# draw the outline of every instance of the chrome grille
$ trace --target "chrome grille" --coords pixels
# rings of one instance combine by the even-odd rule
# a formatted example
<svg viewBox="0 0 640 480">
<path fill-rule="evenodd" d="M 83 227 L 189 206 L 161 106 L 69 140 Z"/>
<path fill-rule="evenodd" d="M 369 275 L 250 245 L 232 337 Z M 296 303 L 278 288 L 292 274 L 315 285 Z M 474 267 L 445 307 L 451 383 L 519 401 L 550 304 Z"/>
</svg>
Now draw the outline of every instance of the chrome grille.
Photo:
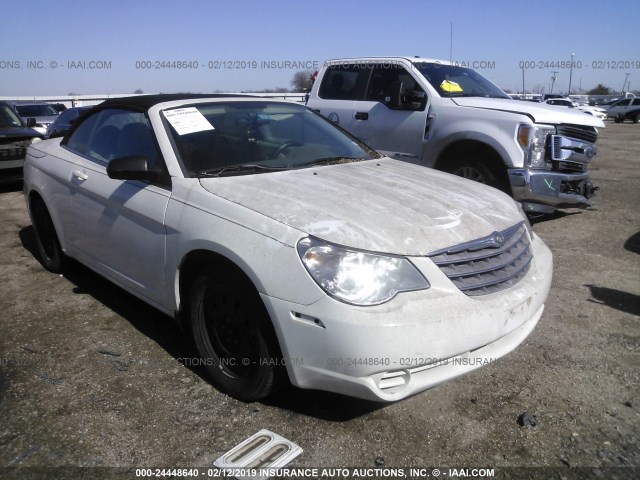
<svg viewBox="0 0 640 480">
<path fill-rule="evenodd" d="M 530 243 L 524 221 L 501 232 L 495 232 L 485 237 L 469 242 L 437 251 L 427 255 L 462 292 L 470 296 L 478 296 L 497 292 L 509 288 L 519 282 L 528 272 L 532 258 Z"/>
<path fill-rule="evenodd" d="M 563 136 L 591 143 L 596 143 L 597 137 L 597 132 L 595 127 L 582 126 L 578 125 L 562 124 L 557 127 L 557 134 Z"/>
<path fill-rule="evenodd" d="M 26 148 L 22 147 L 16 148 L 0 148 L 0 160 L 20 160 L 25 158 L 26 152 Z"/>
<path fill-rule="evenodd" d="M 582 164 L 570 162 L 565 162 L 561 161 L 557 163 L 557 169 L 561 171 L 567 171 L 584 172 L 587 170 L 587 166 Z"/>
</svg>

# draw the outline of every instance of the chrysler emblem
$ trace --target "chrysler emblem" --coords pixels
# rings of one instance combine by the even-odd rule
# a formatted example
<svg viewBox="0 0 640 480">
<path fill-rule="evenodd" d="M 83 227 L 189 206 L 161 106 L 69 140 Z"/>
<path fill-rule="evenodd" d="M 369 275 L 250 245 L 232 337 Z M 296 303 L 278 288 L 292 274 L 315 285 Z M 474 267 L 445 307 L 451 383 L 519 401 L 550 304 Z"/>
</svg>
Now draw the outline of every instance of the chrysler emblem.
<svg viewBox="0 0 640 480">
<path fill-rule="evenodd" d="M 499 247 L 503 246 L 505 240 L 502 234 L 497 232 L 496 232 L 491 236 L 490 240 L 491 246 L 495 248 L 499 248 Z"/>
</svg>

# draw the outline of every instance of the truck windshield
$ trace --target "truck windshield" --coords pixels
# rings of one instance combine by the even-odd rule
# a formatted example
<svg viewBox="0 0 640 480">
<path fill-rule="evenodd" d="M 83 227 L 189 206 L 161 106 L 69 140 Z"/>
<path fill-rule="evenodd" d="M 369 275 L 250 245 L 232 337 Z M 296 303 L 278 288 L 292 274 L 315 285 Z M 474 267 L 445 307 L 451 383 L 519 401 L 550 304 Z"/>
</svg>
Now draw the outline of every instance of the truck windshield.
<svg viewBox="0 0 640 480">
<path fill-rule="evenodd" d="M 198 104 L 186 108 L 170 109 L 163 112 L 185 170 L 189 177 L 240 175 L 268 172 L 379 158 L 377 153 L 324 118 L 303 106 L 290 103 L 236 101 Z"/>
<path fill-rule="evenodd" d="M 510 97 L 498 87 L 472 69 L 453 65 L 447 65 L 439 63 L 423 62 L 414 62 L 414 66 L 419 70 L 426 79 L 437 91 L 443 97 L 479 97 L 500 98 L 509 99 Z"/>
</svg>

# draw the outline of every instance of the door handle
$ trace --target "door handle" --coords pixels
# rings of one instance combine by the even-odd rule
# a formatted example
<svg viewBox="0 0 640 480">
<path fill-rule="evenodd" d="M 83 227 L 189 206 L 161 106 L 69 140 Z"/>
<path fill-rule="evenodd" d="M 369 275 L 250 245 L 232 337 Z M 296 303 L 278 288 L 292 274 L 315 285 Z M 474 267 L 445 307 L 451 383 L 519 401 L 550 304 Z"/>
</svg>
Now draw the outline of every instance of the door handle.
<svg viewBox="0 0 640 480">
<path fill-rule="evenodd" d="M 79 183 L 83 182 L 88 179 L 88 175 L 78 170 L 73 170 L 72 173 L 72 180 L 77 182 Z"/>
<path fill-rule="evenodd" d="M 358 120 L 367 120 L 368 118 L 368 113 L 366 112 L 357 112 L 355 115 L 355 119 Z"/>
</svg>

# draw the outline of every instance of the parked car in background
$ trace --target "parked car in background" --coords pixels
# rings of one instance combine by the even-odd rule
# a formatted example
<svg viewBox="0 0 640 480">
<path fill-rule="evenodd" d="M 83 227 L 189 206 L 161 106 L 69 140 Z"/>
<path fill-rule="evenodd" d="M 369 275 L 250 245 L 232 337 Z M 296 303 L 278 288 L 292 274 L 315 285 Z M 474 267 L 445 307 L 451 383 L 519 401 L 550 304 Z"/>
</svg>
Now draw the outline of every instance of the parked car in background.
<svg viewBox="0 0 640 480">
<path fill-rule="evenodd" d="M 44 136 L 47 131 L 47 127 L 54 122 L 58 115 L 58 112 L 49 104 L 45 102 L 27 101 L 13 101 L 12 104 L 19 115 L 26 121 L 30 118 L 35 118 L 35 124 L 34 129 Z"/>
<path fill-rule="evenodd" d="M 593 107 L 586 105 L 582 105 L 567 98 L 552 98 L 544 101 L 545 104 L 555 106 L 560 106 L 570 108 L 575 108 L 587 114 L 592 115 L 601 119 L 605 119 L 607 115 L 605 109 L 598 107 Z"/>
<path fill-rule="evenodd" d="M 473 181 L 382 156 L 304 105 L 250 96 L 214 96 L 175 94 L 109 99 L 85 114 L 62 141 L 49 140 L 30 147 L 25 165 L 25 194 L 43 266 L 59 273 L 70 256 L 182 323 L 195 344 L 202 365 L 218 390 L 248 402 L 267 396 L 285 378 L 298 387 L 325 390 L 378 401 L 396 401 L 487 364 L 516 348 L 531 333 L 541 316 L 552 279 L 552 253 L 533 231 L 520 205 L 500 191 Z"/>
<path fill-rule="evenodd" d="M 8 102 L 0 101 L 0 182 L 14 181 L 22 178 L 23 165 L 27 147 L 34 142 L 39 141 L 43 138 L 41 134 L 31 128 L 27 127 L 27 125 Z M 30 123 L 34 124 L 35 120 Z"/>
<path fill-rule="evenodd" d="M 51 103 L 50 105 L 59 113 L 60 113 L 66 110 L 68 108 L 62 103 Z"/>
<path fill-rule="evenodd" d="M 83 113 L 89 110 L 92 107 L 72 107 L 61 112 L 53 123 L 48 125 L 46 136 L 48 138 L 62 137 L 70 130 L 73 124 L 79 117 Z"/>
<path fill-rule="evenodd" d="M 636 123 L 640 123 L 640 98 L 626 98 L 619 100 L 608 106 L 607 111 L 606 109 L 607 118 L 613 118 L 616 123 L 620 123 L 626 120 L 630 120 Z"/>
</svg>

